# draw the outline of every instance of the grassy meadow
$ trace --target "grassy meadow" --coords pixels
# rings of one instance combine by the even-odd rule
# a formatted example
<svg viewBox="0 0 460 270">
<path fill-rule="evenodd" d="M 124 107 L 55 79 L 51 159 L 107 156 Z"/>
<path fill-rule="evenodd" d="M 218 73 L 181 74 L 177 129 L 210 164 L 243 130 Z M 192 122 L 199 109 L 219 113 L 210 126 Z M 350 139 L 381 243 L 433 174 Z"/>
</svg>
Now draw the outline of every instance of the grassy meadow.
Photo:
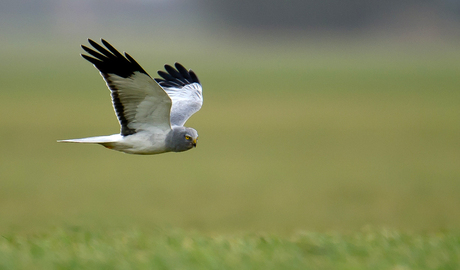
<svg viewBox="0 0 460 270">
<path fill-rule="evenodd" d="M 388 230 L 363 230 L 352 234 L 300 232 L 287 238 L 271 234 L 249 233 L 233 235 L 221 234 L 212 236 L 178 230 L 160 230 L 147 233 L 139 229 L 97 231 L 75 228 L 64 230 L 60 229 L 50 230 L 45 234 L 27 236 L 14 234 L 4 236 L 0 241 L 0 268 L 7 269 L 220 269 L 364 269 L 459 269 L 460 235 L 451 233 L 422 234 L 404 233 Z"/>
<path fill-rule="evenodd" d="M 187 152 L 147 156 L 128 155 L 93 145 L 58 144 L 55 140 L 117 133 L 119 129 L 105 85 L 95 69 L 78 56 L 78 43 L 39 44 L 32 50 L 28 44 L 6 47 L 0 63 L 0 227 L 0 269 L 175 269 L 339 269 L 458 269 L 460 257 L 460 100 L 459 51 L 455 49 L 362 47 L 305 45 L 301 43 L 271 45 L 258 50 L 255 44 L 191 46 L 189 51 L 181 51 L 178 46 L 157 48 L 109 39 L 116 48 L 127 51 L 153 76 L 163 63 L 180 62 L 197 73 L 204 86 L 204 107 L 186 123 L 198 130 L 200 137 L 197 148 Z"/>
</svg>

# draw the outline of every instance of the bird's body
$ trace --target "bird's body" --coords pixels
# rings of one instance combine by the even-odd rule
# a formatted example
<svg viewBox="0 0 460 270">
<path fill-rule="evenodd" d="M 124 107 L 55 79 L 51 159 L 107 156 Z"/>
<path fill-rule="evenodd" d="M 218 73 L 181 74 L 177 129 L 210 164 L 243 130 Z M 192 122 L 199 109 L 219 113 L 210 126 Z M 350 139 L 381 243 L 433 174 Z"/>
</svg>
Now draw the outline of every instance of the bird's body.
<svg viewBox="0 0 460 270">
<path fill-rule="evenodd" d="M 107 148 L 131 154 L 156 154 L 168 152 L 180 152 L 188 150 L 196 146 L 198 134 L 193 128 L 188 128 L 183 126 L 189 117 L 201 108 L 203 100 L 201 84 L 193 71 L 187 70 L 181 65 L 176 63 L 174 68 L 165 64 L 166 72 L 162 71 L 157 72 L 163 79 L 152 79 L 132 57 L 126 53 L 122 55 L 105 40 L 101 40 L 106 49 L 90 39 L 89 42 L 97 51 L 82 45 L 82 48 L 92 56 L 83 55 L 81 56 L 93 64 L 100 72 L 111 91 L 113 105 L 121 127 L 120 134 L 65 140 L 58 141 L 64 142 L 100 144 Z"/>
</svg>

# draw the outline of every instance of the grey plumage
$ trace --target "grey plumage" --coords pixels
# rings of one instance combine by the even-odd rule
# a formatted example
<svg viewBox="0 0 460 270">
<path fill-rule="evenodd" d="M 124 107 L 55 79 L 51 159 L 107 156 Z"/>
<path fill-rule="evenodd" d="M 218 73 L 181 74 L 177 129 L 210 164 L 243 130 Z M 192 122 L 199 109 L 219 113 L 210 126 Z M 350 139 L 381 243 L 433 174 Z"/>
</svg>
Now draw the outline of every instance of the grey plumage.
<svg viewBox="0 0 460 270">
<path fill-rule="evenodd" d="M 173 127 L 173 128 L 166 138 L 167 145 L 171 151 L 176 152 L 180 152 L 188 150 L 196 146 L 198 135 L 197 131 L 192 128 L 182 127 Z"/>
<path fill-rule="evenodd" d="M 82 54 L 82 57 L 90 62 L 98 69 L 110 90 L 114 109 L 120 124 L 120 133 L 113 135 L 64 140 L 58 142 L 66 142 L 100 144 L 110 149 L 132 154 L 157 154 L 167 152 L 180 152 L 188 150 L 196 146 L 198 134 L 195 129 L 183 126 L 190 116 L 201 108 L 203 101 L 201 82 L 192 70 L 186 70 L 180 63 L 175 63 L 175 68 L 165 64 L 165 71 L 157 72 L 162 78 L 152 79 L 144 69 L 127 53 L 121 54 L 111 45 L 101 38 L 101 42 L 106 48 L 89 39 L 90 43 L 94 49 L 82 45 L 82 47 L 90 56 Z"/>
</svg>

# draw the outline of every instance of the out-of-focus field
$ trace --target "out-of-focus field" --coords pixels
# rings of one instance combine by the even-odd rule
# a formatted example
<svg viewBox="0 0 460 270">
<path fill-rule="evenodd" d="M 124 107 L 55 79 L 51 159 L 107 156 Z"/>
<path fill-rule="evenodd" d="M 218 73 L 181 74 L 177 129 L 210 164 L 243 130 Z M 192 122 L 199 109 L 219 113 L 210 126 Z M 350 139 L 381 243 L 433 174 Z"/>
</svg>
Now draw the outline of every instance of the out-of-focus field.
<svg viewBox="0 0 460 270">
<path fill-rule="evenodd" d="M 79 57 L 78 44 L 40 46 L 34 50 L 26 45 L 4 49 L 0 66 L 0 232 L 47 230 L 51 227 L 81 227 L 98 230 L 106 228 L 160 228 L 171 227 L 210 233 L 243 231 L 289 233 L 301 230 L 328 231 L 355 231 L 367 226 L 384 227 L 407 231 L 433 231 L 458 229 L 460 225 L 460 52 L 453 50 L 411 50 L 359 49 L 303 48 L 299 45 L 266 47 L 260 50 L 248 49 L 243 45 L 238 48 L 204 48 L 183 52 L 173 46 L 171 50 L 108 40 L 121 50 L 126 50 L 152 75 L 165 63 L 177 61 L 196 71 L 204 86 L 205 106 L 186 123 L 198 130 L 200 137 L 198 147 L 192 151 L 151 156 L 126 155 L 93 145 L 58 144 L 55 140 L 117 133 L 119 128 L 110 103 L 108 91 L 95 69 Z"/>
<path fill-rule="evenodd" d="M 391 230 L 376 230 L 368 229 L 347 234 L 333 233 L 299 232 L 289 237 L 281 237 L 277 235 L 256 233 L 205 235 L 195 232 L 185 232 L 181 230 L 161 230 L 147 232 L 139 229 L 109 230 L 86 230 L 81 228 L 65 229 L 59 228 L 35 235 L 7 234 L 0 237 L 0 268 L 5 269 L 37 270 L 62 269 L 112 269 L 116 270 L 127 269 L 224 269 L 279 270 L 292 269 L 344 269 L 374 269 L 378 270 L 395 269 L 459 269 L 460 237 L 458 233 L 447 232 L 422 234 L 414 233 L 402 233 Z"/>
</svg>

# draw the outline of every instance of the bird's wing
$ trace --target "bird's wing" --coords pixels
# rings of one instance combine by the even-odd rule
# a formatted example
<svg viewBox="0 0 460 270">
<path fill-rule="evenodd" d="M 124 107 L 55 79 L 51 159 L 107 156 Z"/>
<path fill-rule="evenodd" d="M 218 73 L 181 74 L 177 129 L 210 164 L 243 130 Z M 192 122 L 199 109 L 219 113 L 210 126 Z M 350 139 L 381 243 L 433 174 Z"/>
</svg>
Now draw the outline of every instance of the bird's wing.
<svg viewBox="0 0 460 270">
<path fill-rule="evenodd" d="M 172 100 L 171 117 L 171 125 L 176 126 L 183 126 L 190 117 L 201 108 L 203 102 L 202 87 L 198 78 L 192 70 L 187 70 L 180 63 L 175 63 L 175 68 L 169 65 L 165 65 L 166 72 L 162 71 L 158 71 L 158 73 L 162 78 L 155 78 L 156 82 L 164 89 Z"/>
<path fill-rule="evenodd" d="M 121 128 L 121 135 L 125 136 L 130 135 L 142 130 L 153 130 L 157 129 L 165 131 L 171 129 L 170 118 L 170 113 L 172 102 L 168 95 L 147 73 L 130 55 L 125 52 L 124 56 L 105 40 L 100 39 L 105 48 L 92 40 L 88 39 L 94 50 L 82 45 L 82 47 L 90 56 L 82 54 L 81 56 L 93 64 L 100 72 L 111 92 L 113 106 L 119 121 Z"/>
</svg>

